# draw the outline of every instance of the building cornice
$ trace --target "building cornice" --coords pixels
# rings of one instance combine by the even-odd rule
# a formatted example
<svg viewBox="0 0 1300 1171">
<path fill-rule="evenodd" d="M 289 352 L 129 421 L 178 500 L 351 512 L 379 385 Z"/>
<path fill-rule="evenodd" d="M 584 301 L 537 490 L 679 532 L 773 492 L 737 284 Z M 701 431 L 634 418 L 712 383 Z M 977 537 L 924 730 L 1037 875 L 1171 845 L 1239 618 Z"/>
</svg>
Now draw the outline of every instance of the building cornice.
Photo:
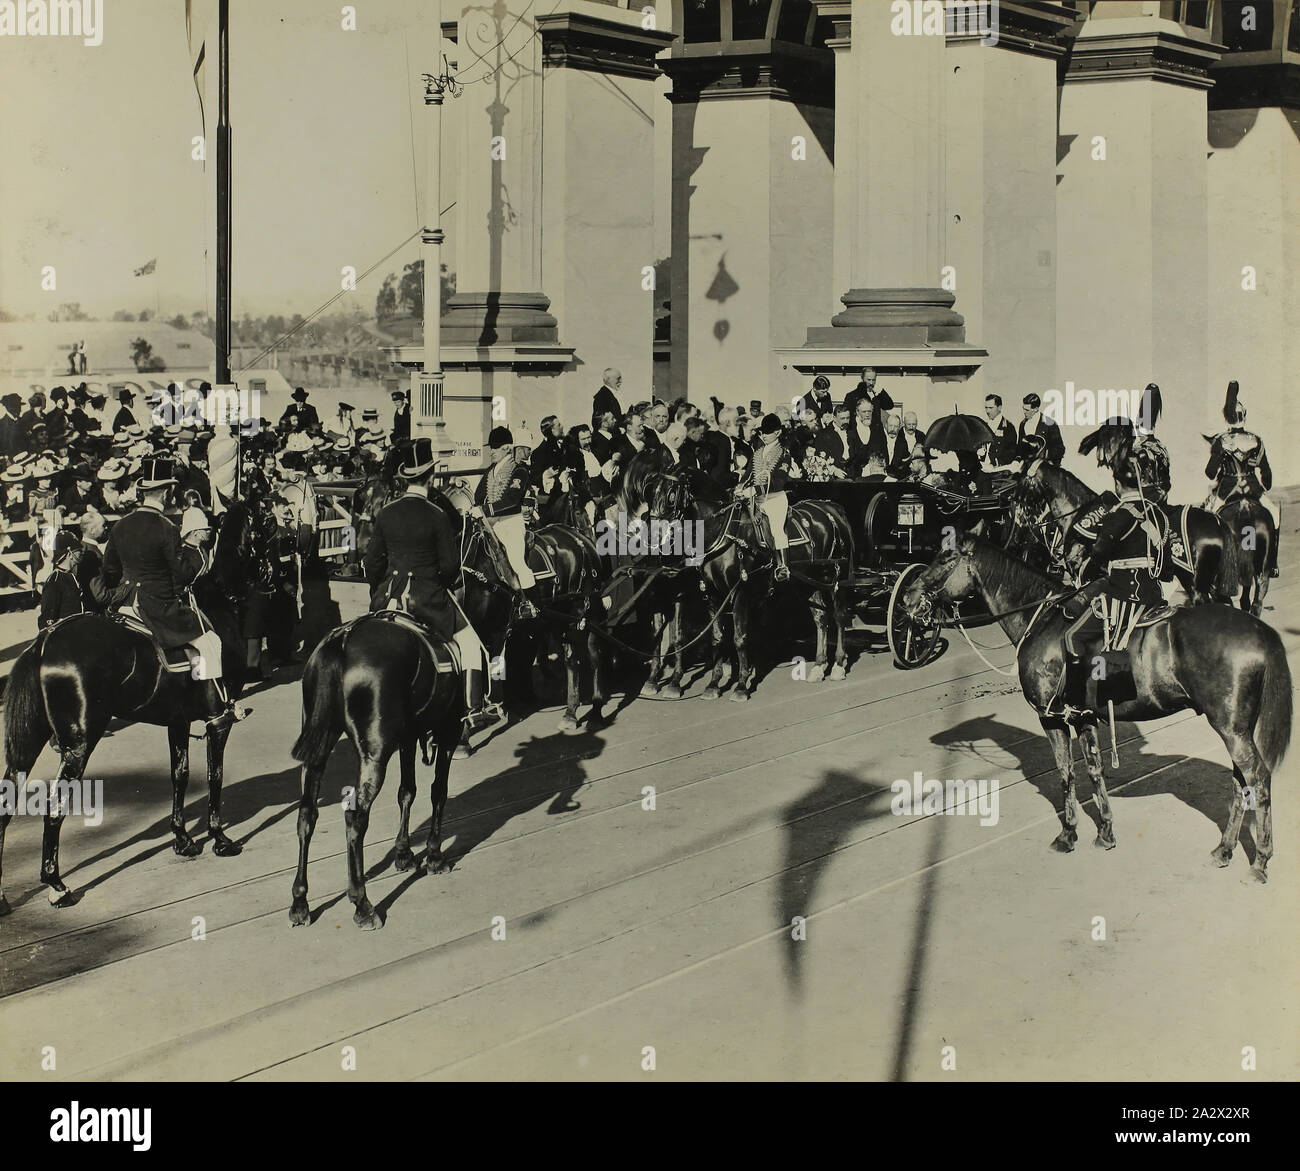
<svg viewBox="0 0 1300 1171">
<path fill-rule="evenodd" d="M 1215 84 L 1209 70 L 1219 61 L 1225 47 L 1207 39 L 1194 38 L 1174 31 L 1178 26 L 1163 21 L 1109 20 L 1104 31 L 1087 26 L 1076 39 L 1064 65 L 1063 85 L 1122 79 L 1151 79 L 1192 88 L 1209 89 Z M 1126 30 L 1125 23 L 1139 26 Z"/>
<path fill-rule="evenodd" d="M 829 108 L 834 106 L 834 53 L 828 49 L 773 40 L 732 42 L 725 53 L 717 51 L 717 47 L 679 46 L 669 56 L 660 58 L 659 67 L 673 80 L 673 91 L 667 96 L 674 103 L 752 97 L 761 97 Z"/>
<path fill-rule="evenodd" d="M 542 39 L 543 64 L 546 69 L 564 68 L 652 81 L 661 72 L 654 58 L 676 39 L 674 33 L 642 27 L 640 23 L 630 23 L 574 12 L 538 14 L 535 22 Z"/>
</svg>

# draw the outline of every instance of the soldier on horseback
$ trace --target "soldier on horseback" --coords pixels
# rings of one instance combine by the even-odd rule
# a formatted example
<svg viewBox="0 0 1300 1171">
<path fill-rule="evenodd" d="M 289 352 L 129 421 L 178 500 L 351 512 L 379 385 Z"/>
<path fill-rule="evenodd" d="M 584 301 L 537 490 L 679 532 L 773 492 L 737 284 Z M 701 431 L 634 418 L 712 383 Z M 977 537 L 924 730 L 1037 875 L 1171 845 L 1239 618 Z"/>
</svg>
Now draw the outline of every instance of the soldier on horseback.
<svg viewBox="0 0 1300 1171">
<path fill-rule="evenodd" d="M 788 539 L 785 529 L 789 506 L 785 485 L 790 478 L 801 478 L 801 470 L 783 440 L 783 428 L 777 414 L 767 414 L 759 426 L 759 442 L 753 457 L 751 484 L 742 491 L 755 500 L 766 516 L 769 524 L 771 544 L 777 563 L 773 572 L 774 581 L 787 581 L 790 576 L 787 560 Z"/>
<path fill-rule="evenodd" d="M 141 498 L 140 506 L 115 524 L 108 537 L 99 587 L 105 596 L 114 595 L 117 607 L 131 603 L 164 652 L 189 645 L 197 652 L 194 677 L 210 685 L 208 726 L 228 725 L 249 715 L 248 709 L 234 707 L 223 684 L 221 640 L 189 595 L 188 586 L 210 568 L 209 558 L 201 545 L 201 529 L 183 535 L 163 511 L 177 481 L 173 461 L 160 457 L 145 461 L 137 485 Z"/>
<path fill-rule="evenodd" d="M 405 491 L 379 512 L 365 556 L 366 577 L 372 588 L 370 612 L 400 609 L 424 625 L 435 638 L 456 642 L 465 679 L 467 723 L 472 728 L 486 716 L 483 646 L 450 592 L 460 575 L 460 557 L 452 507 L 430 483 L 437 460 L 430 439 L 421 436 L 407 446 L 399 472 Z"/>
<path fill-rule="evenodd" d="M 1229 384 L 1223 414 L 1229 428 L 1211 439 L 1211 454 L 1204 474 L 1213 483 L 1204 507 L 1217 514 L 1232 498 L 1254 499 L 1271 514 L 1275 530 L 1269 549 L 1267 568 L 1271 577 L 1279 576 L 1277 552 L 1280 529 L 1280 510 L 1277 502 L 1268 496 L 1272 483 L 1272 475 L 1263 440 L 1256 434 L 1245 429 L 1246 410 L 1239 397 L 1239 384 L 1235 380 Z"/>
<path fill-rule="evenodd" d="M 529 464 L 515 459 L 514 437 L 508 428 L 500 426 L 491 429 L 488 441 L 490 467 L 476 488 L 470 516 L 485 520 L 504 549 L 517 581 L 520 594 L 519 613 L 524 619 L 537 617 L 536 597 L 537 589 L 536 578 L 527 564 L 523 510 L 530 483 Z"/>
</svg>

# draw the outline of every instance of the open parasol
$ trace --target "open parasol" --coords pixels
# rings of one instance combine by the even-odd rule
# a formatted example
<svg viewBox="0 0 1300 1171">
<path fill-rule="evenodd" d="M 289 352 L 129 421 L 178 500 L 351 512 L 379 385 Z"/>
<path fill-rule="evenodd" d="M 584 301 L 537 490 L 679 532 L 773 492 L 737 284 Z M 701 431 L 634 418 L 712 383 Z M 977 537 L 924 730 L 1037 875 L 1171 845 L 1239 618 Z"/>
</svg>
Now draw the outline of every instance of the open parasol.
<svg viewBox="0 0 1300 1171">
<path fill-rule="evenodd" d="M 927 428 L 925 434 L 925 445 L 929 450 L 952 452 L 974 452 L 995 440 L 994 433 L 985 420 L 977 416 L 961 414 L 955 409 L 952 415 L 940 417 Z"/>
</svg>

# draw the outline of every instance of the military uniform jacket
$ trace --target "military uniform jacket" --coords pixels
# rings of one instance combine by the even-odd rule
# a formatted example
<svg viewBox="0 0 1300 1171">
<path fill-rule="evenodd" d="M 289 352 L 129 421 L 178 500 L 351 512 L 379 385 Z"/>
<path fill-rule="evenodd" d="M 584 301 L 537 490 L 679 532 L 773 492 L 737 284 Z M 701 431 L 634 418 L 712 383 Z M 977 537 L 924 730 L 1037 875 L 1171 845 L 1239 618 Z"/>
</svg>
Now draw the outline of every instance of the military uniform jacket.
<svg viewBox="0 0 1300 1171">
<path fill-rule="evenodd" d="M 1240 429 L 1233 429 L 1222 433 L 1214 439 L 1205 473 L 1208 479 L 1215 481 L 1217 494 L 1224 500 L 1236 490 L 1238 465 L 1250 480 L 1250 495 L 1257 496 L 1272 488 L 1272 475 L 1262 439 L 1254 433 Z"/>
<path fill-rule="evenodd" d="M 1133 468 L 1126 478 L 1133 478 L 1133 483 L 1125 486 L 1140 488 L 1146 498 L 1164 503 L 1167 499 L 1171 486 L 1170 459 L 1168 451 L 1163 443 L 1153 435 L 1139 435 L 1134 443 L 1132 455 Z"/>
<path fill-rule="evenodd" d="M 455 526 L 446 511 L 423 495 L 408 491 L 379 511 L 364 559 L 366 576 L 372 590 L 371 611 L 385 610 L 390 600 L 398 600 L 402 608 L 424 624 L 439 638 L 450 638 L 464 623 L 447 591 L 454 586 L 460 571 L 459 548 Z"/>
<path fill-rule="evenodd" d="M 1146 519 L 1140 504 L 1126 500 L 1122 501 L 1097 523 L 1090 568 L 1096 573 L 1107 576 L 1109 590 L 1116 596 L 1154 606 L 1162 605 L 1164 600 L 1155 571 L 1153 539 L 1146 525 Z"/>
<path fill-rule="evenodd" d="M 160 512 L 151 507 L 142 507 L 119 520 L 110 531 L 105 551 L 101 581 L 110 590 L 120 584 L 131 586 L 139 613 L 163 648 L 171 649 L 190 643 L 206 628 L 191 605 L 182 597 L 182 593 L 205 568 L 205 557 L 199 550 L 183 544 L 178 527 Z"/>
<path fill-rule="evenodd" d="M 46 582 L 41 594 L 41 603 L 38 626 L 42 629 L 66 617 L 79 614 L 85 611 L 80 588 L 74 576 L 65 570 L 54 570 Z"/>
<path fill-rule="evenodd" d="M 508 457 L 486 472 L 475 491 L 474 502 L 489 516 L 504 516 L 520 513 L 530 486 L 530 469 L 528 463 L 519 463 Z"/>
</svg>

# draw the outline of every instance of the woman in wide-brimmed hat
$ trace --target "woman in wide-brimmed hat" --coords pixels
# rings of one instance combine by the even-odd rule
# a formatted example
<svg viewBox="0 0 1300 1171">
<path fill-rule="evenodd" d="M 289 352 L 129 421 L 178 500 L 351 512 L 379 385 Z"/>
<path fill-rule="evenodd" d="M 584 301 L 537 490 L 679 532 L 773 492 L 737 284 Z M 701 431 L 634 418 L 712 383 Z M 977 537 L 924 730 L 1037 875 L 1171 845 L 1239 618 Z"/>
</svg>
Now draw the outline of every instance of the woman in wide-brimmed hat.
<svg viewBox="0 0 1300 1171">
<path fill-rule="evenodd" d="M 104 461 L 96 475 L 97 485 L 92 496 L 93 504 L 98 511 L 107 515 L 119 515 L 129 510 L 134 501 L 133 494 L 129 492 L 129 481 L 130 466 L 125 459 L 115 456 Z"/>
</svg>

